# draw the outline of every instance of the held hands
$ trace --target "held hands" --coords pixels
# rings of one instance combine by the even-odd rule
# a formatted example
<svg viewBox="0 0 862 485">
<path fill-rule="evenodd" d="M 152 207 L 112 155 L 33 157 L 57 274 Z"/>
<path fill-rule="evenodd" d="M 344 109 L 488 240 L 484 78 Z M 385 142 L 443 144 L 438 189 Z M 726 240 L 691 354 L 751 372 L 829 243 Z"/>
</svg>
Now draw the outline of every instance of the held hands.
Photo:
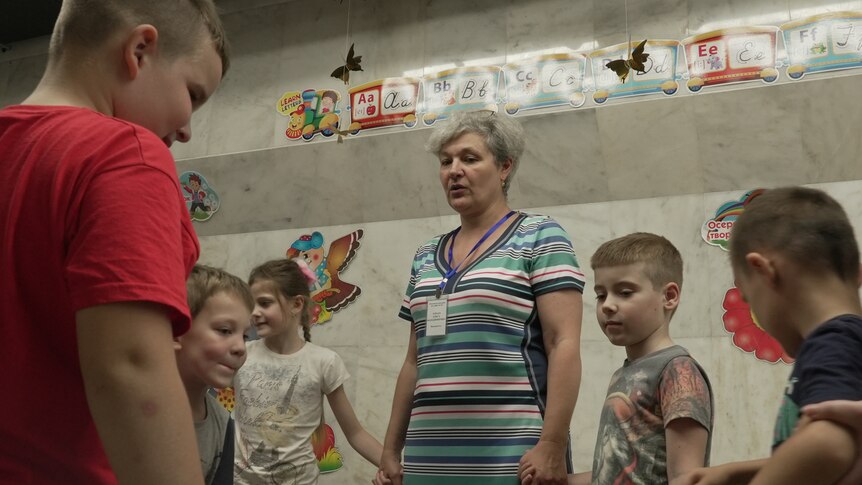
<svg viewBox="0 0 862 485">
<path fill-rule="evenodd" d="M 381 458 L 380 468 L 378 470 L 375 477 L 372 481 L 372 485 L 402 485 L 403 479 L 403 468 L 400 460 L 400 456 L 393 454 L 384 452 Z"/>
<path fill-rule="evenodd" d="M 548 441 L 539 440 L 535 447 L 527 451 L 520 460 L 519 471 L 519 477 L 521 485 L 567 485 L 567 471 L 565 461 L 566 444 L 555 443 Z"/>
</svg>

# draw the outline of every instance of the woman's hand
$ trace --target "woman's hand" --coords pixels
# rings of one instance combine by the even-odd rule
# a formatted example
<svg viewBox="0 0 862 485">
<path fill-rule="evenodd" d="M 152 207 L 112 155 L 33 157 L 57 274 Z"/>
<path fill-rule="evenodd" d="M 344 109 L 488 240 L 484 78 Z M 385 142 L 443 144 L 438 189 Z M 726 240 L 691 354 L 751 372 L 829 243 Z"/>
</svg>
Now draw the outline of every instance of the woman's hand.
<svg viewBox="0 0 862 485">
<path fill-rule="evenodd" d="M 540 440 L 535 447 L 528 450 L 520 460 L 519 471 L 519 477 L 522 485 L 567 485 L 567 474 L 565 456 L 567 448 L 565 443 L 561 444 Z"/>
</svg>

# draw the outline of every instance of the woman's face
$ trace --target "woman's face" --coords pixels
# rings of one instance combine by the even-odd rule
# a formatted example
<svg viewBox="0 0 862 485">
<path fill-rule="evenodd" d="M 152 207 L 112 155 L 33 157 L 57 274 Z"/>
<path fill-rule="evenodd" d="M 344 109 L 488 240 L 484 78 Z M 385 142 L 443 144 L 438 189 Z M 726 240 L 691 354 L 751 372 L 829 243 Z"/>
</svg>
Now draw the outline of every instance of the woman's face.
<svg viewBox="0 0 862 485">
<path fill-rule="evenodd" d="M 507 160 L 499 167 L 493 155 L 488 148 L 482 136 L 475 133 L 465 133 L 444 146 L 440 154 L 440 179 L 449 204 L 455 211 L 462 215 L 482 212 L 493 204 L 505 199 L 502 188 L 502 181 L 506 179 L 511 169 L 511 161 Z"/>
</svg>

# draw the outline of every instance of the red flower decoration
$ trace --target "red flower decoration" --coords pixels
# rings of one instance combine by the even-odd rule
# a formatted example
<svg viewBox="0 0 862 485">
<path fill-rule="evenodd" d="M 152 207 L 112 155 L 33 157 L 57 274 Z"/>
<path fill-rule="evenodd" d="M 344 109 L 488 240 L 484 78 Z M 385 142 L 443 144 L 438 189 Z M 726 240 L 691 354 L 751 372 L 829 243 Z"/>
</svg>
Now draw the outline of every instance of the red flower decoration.
<svg viewBox="0 0 862 485">
<path fill-rule="evenodd" d="M 772 363 L 776 363 L 781 360 L 786 363 L 795 362 L 782 348 L 780 344 L 759 326 L 747 303 L 743 299 L 737 287 L 732 287 L 726 293 L 723 303 L 724 312 L 723 319 L 725 329 L 733 335 L 733 344 L 745 352 L 753 353 L 757 359 Z"/>
</svg>

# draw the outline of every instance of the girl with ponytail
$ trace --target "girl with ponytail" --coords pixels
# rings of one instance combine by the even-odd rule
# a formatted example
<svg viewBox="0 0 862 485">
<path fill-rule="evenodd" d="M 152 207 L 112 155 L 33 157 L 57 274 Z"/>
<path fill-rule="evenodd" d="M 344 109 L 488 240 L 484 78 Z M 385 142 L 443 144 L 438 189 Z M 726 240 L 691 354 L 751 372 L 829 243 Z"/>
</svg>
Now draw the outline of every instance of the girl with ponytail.
<svg viewBox="0 0 862 485">
<path fill-rule="evenodd" d="M 277 483 L 316 484 L 319 472 L 310 438 L 323 419 L 323 395 L 327 397 L 331 408 L 350 445 L 368 461 L 378 467 L 383 446 L 364 429 L 359 422 L 343 388 L 343 384 L 349 376 L 342 359 L 334 352 L 310 342 L 309 288 L 316 283 L 316 274 L 300 259 L 280 259 L 267 262 L 252 270 L 249 281 L 255 301 L 252 321 L 261 339 L 247 343 L 247 361 L 235 377 L 236 404 L 234 409 L 236 426 L 235 484 Z"/>
</svg>

